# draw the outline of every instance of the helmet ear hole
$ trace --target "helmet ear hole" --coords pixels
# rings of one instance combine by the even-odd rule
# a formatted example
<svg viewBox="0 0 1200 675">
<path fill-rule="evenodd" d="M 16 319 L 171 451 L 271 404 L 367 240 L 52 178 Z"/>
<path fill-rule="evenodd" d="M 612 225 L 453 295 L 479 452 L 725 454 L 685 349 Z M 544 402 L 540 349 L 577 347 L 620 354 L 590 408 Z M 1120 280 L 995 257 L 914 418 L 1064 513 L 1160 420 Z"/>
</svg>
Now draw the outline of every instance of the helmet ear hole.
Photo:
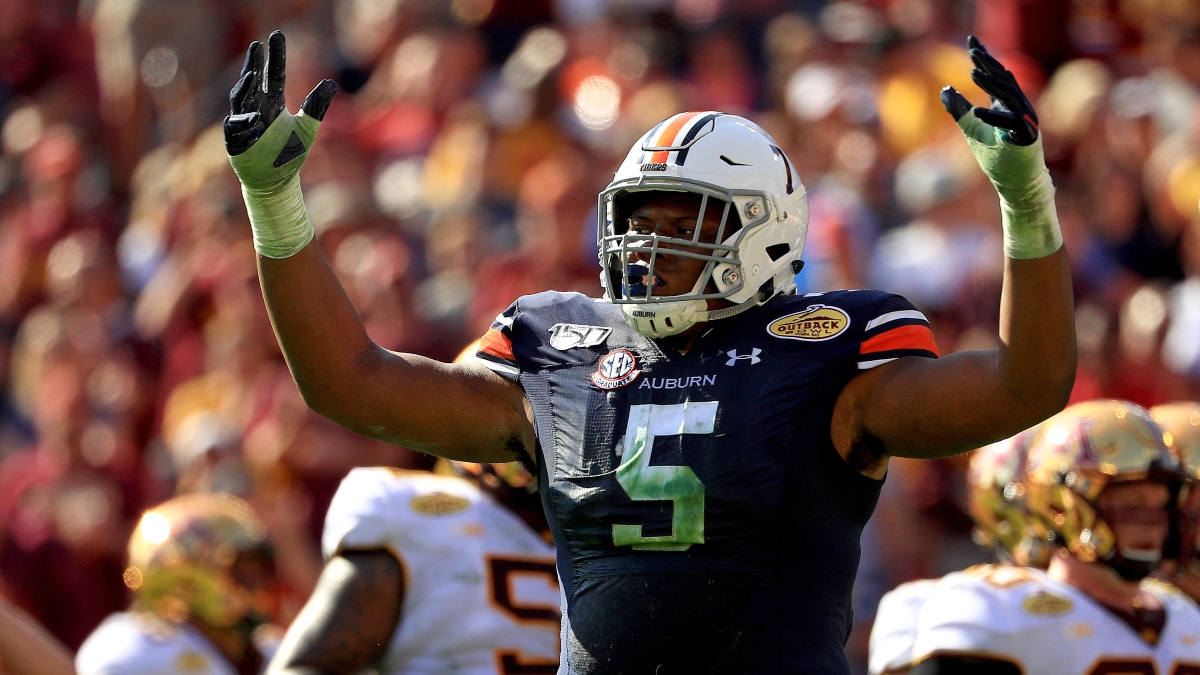
<svg viewBox="0 0 1200 675">
<path fill-rule="evenodd" d="M 790 245 L 786 243 L 780 243 L 765 247 L 765 251 L 773 262 L 778 260 L 789 253 L 791 249 Z"/>
</svg>

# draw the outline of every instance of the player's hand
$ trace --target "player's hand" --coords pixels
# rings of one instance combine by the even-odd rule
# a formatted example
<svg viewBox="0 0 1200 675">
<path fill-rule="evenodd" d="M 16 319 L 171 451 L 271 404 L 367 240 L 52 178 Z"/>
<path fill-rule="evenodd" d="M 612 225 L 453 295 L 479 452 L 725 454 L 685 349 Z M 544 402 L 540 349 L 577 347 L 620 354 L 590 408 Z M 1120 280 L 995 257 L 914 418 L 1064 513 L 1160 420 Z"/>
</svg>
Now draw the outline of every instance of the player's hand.
<svg viewBox="0 0 1200 675">
<path fill-rule="evenodd" d="M 293 116 L 285 107 L 284 96 L 286 49 L 284 35 L 278 30 L 270 35 L 265 53 L 262 43 L 255 41 L 249 47 L 240 79 L 230 92 L 231 114 L 224 119 L 225 144 L 234 169 L 245 188 L 257 191 L 270 191 L 280 188 L 296 177 L 314 141 L 321 122 L 338 88 L 332 80 L 323 80 L 306 97 L 298 114 Z"/>
<path fill-rule="evenodd" d="M 989 54 L 976 37 L 968 38 L 968 52 L 975 66 L 971 73 L 973 81 L 990 95 L 992 103 L 990 108 L 975 107 L 950 85 L 942 89 L 941 98 L 944 107 L 956 120 L 983 171 L 995 186 L 1001 200 L 1006 254 L 1021 259 L 1044 257 L 1058 250 L 1062 242 L 1054 205 L 1054 188 L 1045 164 L 1036 113 L 1010 71 Z"/>
<path fill-rule="evenodd" d="M 942 89 L 941 98 L 944 107 L 961 126 L 963 117 L 969 113 L 993 128 L 1002 140 L 1018 146 L 1027 146 L 1033 144 L 1039 136 L 1038 119 L 1033 107 L 1011 73 L 996 59 L 992 56 L 975 36 L 969 36 L 968 41 L 968 52 L 975 66 L 971 73 L 973 81 L 990 96 L 992 103 L 991 108 L 974 107 L 950 85 Z M 976 138 L 982 142 L 986 139 Z"/>
</svg>

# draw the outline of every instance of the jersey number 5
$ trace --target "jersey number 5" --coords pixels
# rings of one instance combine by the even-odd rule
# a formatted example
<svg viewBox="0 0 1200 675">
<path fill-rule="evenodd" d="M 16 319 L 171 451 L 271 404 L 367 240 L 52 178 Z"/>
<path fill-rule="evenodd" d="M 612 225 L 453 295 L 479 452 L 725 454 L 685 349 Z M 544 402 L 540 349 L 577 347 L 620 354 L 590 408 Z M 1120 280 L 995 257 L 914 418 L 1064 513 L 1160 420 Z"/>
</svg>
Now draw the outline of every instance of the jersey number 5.
<svg viewBox="0 0 1200 675">
<path fill-rule="evenodd" d="M 554 562 L 502 557 L 488 557 L 488 569 L 493 603 L 520 624 L 535 626 L 543 625 L 557 635 L 560 627 L 560 616 L 557 608 L 524 604 L 517 601 L 513 587 L 516 580 L 522 576 L 539 577 L 555 589 L 559 586 Z M 525 660 L 517 651 L 498 651 L 496 655 L 500 673 L 504 675 L 551 675 L 558 672 L 558 661 Z"/>
<path fill-rule="evenodd" d="M 629 545 L 636 550 L 682 551 L 694 544 L 704 543 L 704 486 L 691 468 L 686 466 L 651 466 L 650 461 L 654 439 L 658 436 L 689 434 L 712 434 L 719 402 L 691 402 L 673 405 L 635 405 L 630 408 L 622 455 L 622 462 L 616 471 L 617 481 L 633 501 L 672 501 L 673 507 L 671 535 L 662 536 L 643 536 L 642 525 L 616 524 L 612 526 L 613 543 L 617 546 Z"/>
</svg>

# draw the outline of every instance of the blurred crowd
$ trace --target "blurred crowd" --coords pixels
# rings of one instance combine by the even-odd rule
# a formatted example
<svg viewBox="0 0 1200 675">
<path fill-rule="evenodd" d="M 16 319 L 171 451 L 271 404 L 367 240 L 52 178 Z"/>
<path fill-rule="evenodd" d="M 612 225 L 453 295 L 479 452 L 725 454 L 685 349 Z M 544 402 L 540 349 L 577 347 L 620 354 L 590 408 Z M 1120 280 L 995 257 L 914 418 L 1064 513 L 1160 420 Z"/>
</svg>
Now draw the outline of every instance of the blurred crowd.
<svg viewBox="0 0 1200 675">
<path fill-rule="evenodd" d="M 274 340 L 258 287 L 250 231 L 219 128 L 247 44 L 278 28 L 288 35 L 287 99 L 293 111 L 318 80 L 330 76 L 342 86 L 301 177 L 319 242 L 379 345 L 449 360 L 517 296 L 550 288 L 599 295 L 594 222 L 596 197 L 631 144 L 653 124 L 681 110 L 721 110 L 753 117 L 785 147 L 809 191 L 811 218 L 800 292 L 872 286 L 904 294 L 931 318 L 942 353 L 995 345 L 1002 259 L 997 200 L 937 95 L 949 83 L 979 104 L 987 99 L 970 81 L 964 36 L 973 31 L 1012 69 L 1038 109 L 1075 276 L 1080 364 L 1073 401 L 1112 395 L 1148 406 L 1200 394 L 1200 4 L 1191 0 L 413 0 L 0 0 L 0 594 L 23 606 L 73 648 L 127 597 L 121 580 L 127 536 L 141 510 L 182 491 L 224 491 L 250 499 L 268 524 L 288 596 L 284 619 L 305 600 L 321 568 L 316 541 L 332 491 L 352 465 L 429 466 L 422 455 L 357 436 L 310 412 L 300 400 Z M 969 539 L 962 461 L 894 461 L 879 508 L 865 535 L 850 656 L 861 667 L 874 606 L 884 591 L 907 579 L 939 575 L 986 557 Z"/>
</svg>

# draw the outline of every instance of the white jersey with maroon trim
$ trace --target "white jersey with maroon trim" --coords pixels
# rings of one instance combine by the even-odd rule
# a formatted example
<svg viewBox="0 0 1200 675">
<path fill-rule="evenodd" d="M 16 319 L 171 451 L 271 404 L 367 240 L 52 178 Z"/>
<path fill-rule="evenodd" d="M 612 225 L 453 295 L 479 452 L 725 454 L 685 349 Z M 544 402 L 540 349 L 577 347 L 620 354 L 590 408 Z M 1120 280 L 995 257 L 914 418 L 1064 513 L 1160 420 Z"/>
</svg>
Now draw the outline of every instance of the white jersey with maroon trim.
<svg viewBox="0 0 1200 675">
<path fill-rule="evenodd" d="M 879 675 L 904 671 L 912 663 L 912 650 L 916 635 L 918 614 L 939 580 L 928 579 L 904 583 L 883 596 L 879 604 L 869 640 L 869 675 Z"/>
<path fill-rule="evenodd" d="M 81 675 L 237 675 L 237 671 L 206 637 L 189 624 L 177 624 L 144 612 L 120 612 L 108 616 L 85 641 L 76 656 L 75 669 Z M 263 657 L 264 669 L 277 646 L 277 641 L 265 640 L 255 643 Z"/>
<path fill-rule="evenodd" d="M 378 671 L 383 674 L 452 672 L 467 675 L 490 675 L 508 673 L 556 673 L 558 668 L 560 603 L 553 549 L 529 525 L 469 482 L 459 478 L 381 468 L 362 468 L 351 471 L 341 484 L 328 512 L 321 544 L 326 558 L 347 550 L 389 550 L 400 560 L 406 577 L 399 625 Z"/>
<path fill-rule="evenodd" d="M 985 656 L 1012 662 L 1026 675 L 1200 675 L 1200 608 L 1176 588 L 1156 581 L 1145 581 L 1141 587 L 1161 600 L 1166 611 L 1166 622 L 1160 635 L 1139 635 L 1132 627 L 1078 589 L 1052 579 L 1043 570 L 1000 565 L 983 565 L 943 577 L 920 609 L 913 651 L 913 664 L 936 654 L 959 654 Z"/>
</svg>

